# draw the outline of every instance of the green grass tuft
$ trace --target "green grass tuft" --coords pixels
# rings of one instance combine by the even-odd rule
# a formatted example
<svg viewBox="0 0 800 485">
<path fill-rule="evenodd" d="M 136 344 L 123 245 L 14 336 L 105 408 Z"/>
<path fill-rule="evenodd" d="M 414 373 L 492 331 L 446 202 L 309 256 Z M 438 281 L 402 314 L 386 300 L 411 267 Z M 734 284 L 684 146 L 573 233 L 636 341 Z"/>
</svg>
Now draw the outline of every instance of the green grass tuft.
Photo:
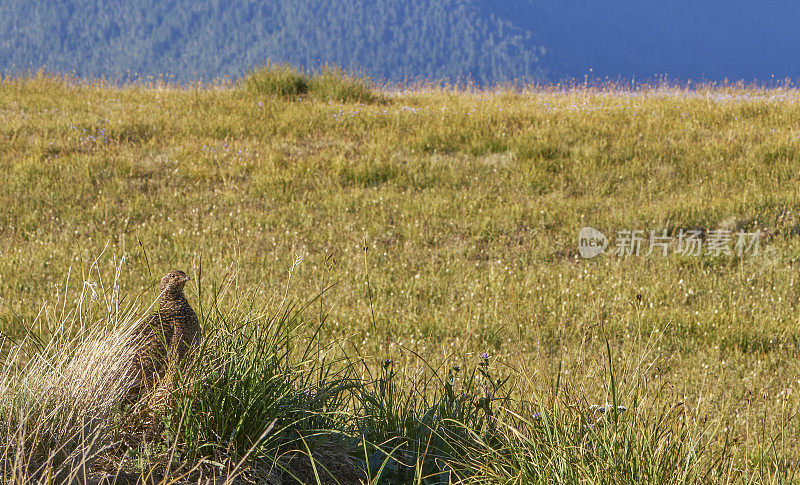
<svg viewBox="0 0 800 485">
<path fill-rule="evenodd" d="M 365 78 L 352 75 L 338 68 L 332 67 L 325 67 L 311 78 L 309 84 L 310 93 L 317 99 L 323 101 L 333 101 L 345 103 L 370 103 L 377 100 L 378 96 L 370 86 Z"/>
<path fill-rule="evenodd" d="M 252 94 L 264 96 L 276 96 L 288 98 L 295 98 L 307 94 L 309 90 L 309 81 L 308 77 L 292 66 L 285 64 L 268 64 L 267 66 L 253 69 L 244 79 L 243 83 L 246 90 Z"/>
<path fill-rule="evenodd" d="M 245 90 L 251 94 L 261 96 L 275 96 L 284 98 L 295 99 L 308 95 L 320 101 L 332 101 L 344 103 L 370 103 L 376 101 L 379 97 L 366 79 L 362 77 L 352 75 L 339 68 L 333 67 L 324 67 L 318 72 L 309 75 L 298 69 L 286 64 L 268 64 L 267 66 L 253 69 L 242 81 Z"/>
</svg>

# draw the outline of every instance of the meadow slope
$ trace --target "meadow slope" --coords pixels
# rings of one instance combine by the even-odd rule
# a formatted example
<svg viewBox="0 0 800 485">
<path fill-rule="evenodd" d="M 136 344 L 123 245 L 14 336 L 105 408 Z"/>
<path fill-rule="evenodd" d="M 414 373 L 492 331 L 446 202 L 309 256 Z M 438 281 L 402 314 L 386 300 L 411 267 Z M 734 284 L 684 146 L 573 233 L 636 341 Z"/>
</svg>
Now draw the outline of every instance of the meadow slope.
<svg viewBox="0 0 800 485">
<path fill-rule="evenodd" d="M 29 327 L 46 341 L 57 329 L 39 311 L 55 315 L 77 303 L 81 285 L 99 254 L 99 274 L 113 276 L 114 264 L 124 257 L 118 291 L 128 303 L 143 292 L 148 304 L 156 296 L 150 285 L 172 267 L 196 275 L 201 263 L 208 293 L 227 285 L 231 294 L 248 294 L 260 305 L 275 305 L 285 297 L 303 303 L 335 283 L 302 313 L 312 330 L 321 322 L 320 343 L 341 342 L 344 354 L 363 360 L 362 376 L 391 366 L 412 395 L 417 376 L 426 369 L 477 369 L 488 361 L 496 376 L 512 376 L 504 385 L 525 418 L 614 402 L 629 408 L 619 419 L 669 420 L 664 443 L 684 439 L 702 449 L 701 474 L 684 477 L 656 466 L 650 480 L 622 468 L 575 476 L 589 482 L 686 481 L 774 482 L 795 478 L 800 452 L 800 307 L 800 245 L 800 91 L 711 87 L 704 89 L 532 89 L 524 92 L 456 91 L 383 92 L 365 103 L 306 96 L 272 96 L 233 86 L 196 88 L 107 86 L 41 78 L 0 82 L 0 311 L 6 336 L 21 338 Z M 758 255 L 645 255 L 650 230 L 719 229 L 762 233 Z M 607 254 L 587 260 L 578 256 L 577 235 L 582 226 L 594 227 L 613 239 Z M 645 230 L 641 256 L 613 256 L 614 235 L 625 229 Z M 535 481 L 531 471 L 510 459 L 492 481 Z M 630 430 L 635 441 L 652 432 L 644 427 Z M 298 256 L 303 258 L 287 284 L 287 271 Z M 197 285 L 187 291 L 191 302 L 198 302 Z M 74 288 L 64 293 L 68 273 Z"/>
</svg>

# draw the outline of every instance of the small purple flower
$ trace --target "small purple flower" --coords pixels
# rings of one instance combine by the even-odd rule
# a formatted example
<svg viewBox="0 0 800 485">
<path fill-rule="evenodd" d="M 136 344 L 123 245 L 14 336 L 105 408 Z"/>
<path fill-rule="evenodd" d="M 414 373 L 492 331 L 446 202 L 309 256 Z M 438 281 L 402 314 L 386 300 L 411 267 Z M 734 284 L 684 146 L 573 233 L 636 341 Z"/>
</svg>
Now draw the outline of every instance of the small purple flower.
<svg viewBox="0 0 800 485">
<path fill-rule="evenodd" d="M 490 355 L 486 352 L 485 352 L 480 355 L 481 360 L 482 359 L 485 360 L 490 358 Z"/>
<path fill-rule="evenodd" d="M 542 418 L 542 417 L 541 413 L 533 413 L 532 418 L 535 420 L 541 420 Z"/>
</svg>

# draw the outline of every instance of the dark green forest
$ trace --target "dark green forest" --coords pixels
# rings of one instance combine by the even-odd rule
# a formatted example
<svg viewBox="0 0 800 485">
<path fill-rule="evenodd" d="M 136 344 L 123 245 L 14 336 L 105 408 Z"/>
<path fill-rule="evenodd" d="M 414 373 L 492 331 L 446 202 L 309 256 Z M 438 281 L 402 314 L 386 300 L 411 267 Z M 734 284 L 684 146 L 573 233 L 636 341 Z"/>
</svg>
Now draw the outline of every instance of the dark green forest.
<svg viewBox="0 0 800 485">
<path fill-rule="evenodd" d="M 484 13 L 476 2 L 453 0 L 397 0 L 341 1 L 319 0 L 234 1 L 210 0 L 113 0 L 7 0 L 0 2 L 0 65 L 7 71 L 23 72 L 44 66 L 48 71 L 73 72 L 82 77 L 136 77 L 163 74 L 180 81 L 239 76 L 249 68 L 269 62 L 286 62 L 311 69 L 326 63 L 362 72 L 378 80 L 472 80 L 479 83 L 541 78 L 539 63 L 542 50 L 530 42 L 530 36 L 507 20 Z"/>
<path fill-rule="evenodd" d="M 665 75 L 673 79 L 740 80 L 768 83 L 777 79 L 800 77 L 800 2 L 789 0 L 703 0 L 638 0 L 321 0 L 0 0 L 0 73 L 16 74 L 45 69 L 52 72 L 72 72 L 83 77 L 135 78 L 162 75 L 177 82 L 242 76 L 249 68 L 270 62 L 287 63 L 313 70 L 327 63 L 365 74 L 378 81 L 457 80 L 488 84 L 518 80 L 557 81 L 564 79 L 604 78 L 646 79 Z"/>
</svg>

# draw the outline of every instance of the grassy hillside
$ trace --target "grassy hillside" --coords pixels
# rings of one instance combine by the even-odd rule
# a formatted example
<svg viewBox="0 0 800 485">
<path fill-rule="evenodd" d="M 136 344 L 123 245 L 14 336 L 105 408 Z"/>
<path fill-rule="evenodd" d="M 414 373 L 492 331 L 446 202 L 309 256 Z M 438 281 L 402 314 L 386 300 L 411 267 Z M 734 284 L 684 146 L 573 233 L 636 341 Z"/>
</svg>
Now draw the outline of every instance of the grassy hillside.
<svg viewBox="0 0 800 485">
<path fill-rule="evenodd" d="M 152 286 L 168 269 L 179 268 L 196 277 L 188 299 L 199 310 L 214 361 L 204 361 L 161 415 L 161 427 L 128 444 L 100 449 L 94 468 L 219 473 L 235 469 L 264 480 L 266 463 L 281 463 L 299 475 L 314 477 L 307 460 L 285 461 L 287 445 L 309 453 L 329 468 L 341 462 L 340 483 L 368 466 L 372 479 L 425 483 L 461 479 L 474 482 L 548 482 L 554 477 L 596 483 L 772 482 L 796 477 L 800 435 L 795 418 L 800 402 L 797 267 L 800 199 L 799 92 L 775 90 L 532 90 L 528 92 L 386 92 L 352 98 L 335 77 L 286 93 L 262 83 L 199 89 L 89 85 L 45 77 L 0 83 L 0 310 L 5 340 L 0 431 L 10 437 L 0 456 L 4 471 L 21 468 L 14 457 L 21 444 L 10 423 L 21 402 L 37 402 L 41 386 L 29 385 L 22 401 L 18 382 L 32 382 L 41 356 L 57 360 L 144 312 L 157 295 Z M 625 257 L 608 254 L 586 261 L 578 256 L 577 235 L 583 226 L 595 227 L 614 241 L 618 231 L 716 229 L 762 233 L 758 255 L 726 256 L 645 255 Z M 219 397 L 257 387 L 252 369 L 281 378 L 255 400 L 258 418 Z M 134 427 L 111 403 L 101 409 L 109 444 L 120 428 Z M 627 410 L 604 415 L 590 405 L 624 405 Z M 254 445 L 270 423 L 275 426 L 268 446 Z M 195 385 L 219 371 L 218 384 Z"/>
</svg>

